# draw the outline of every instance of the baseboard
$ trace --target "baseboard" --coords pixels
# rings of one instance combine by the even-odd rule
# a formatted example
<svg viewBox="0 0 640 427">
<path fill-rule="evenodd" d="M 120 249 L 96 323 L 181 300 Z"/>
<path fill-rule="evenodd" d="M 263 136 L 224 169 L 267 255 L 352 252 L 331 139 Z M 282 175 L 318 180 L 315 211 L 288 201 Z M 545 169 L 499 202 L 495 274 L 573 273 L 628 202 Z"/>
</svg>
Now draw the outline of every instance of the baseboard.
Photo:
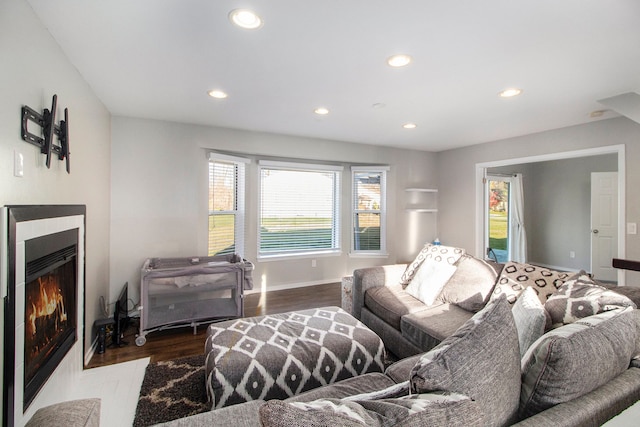
<svg viewBox="0 0 640 427">
<path fill-rule="evenodd" d="M 96 336 L 92 342 L 92 343 L 88 350 L 85 354 L 84 359 L 84 365 L 87 366 L 95 353 L 98 343 L 98 337 Z"/>
<path fill-rule="evenodd" d="M 327 279 L 315 281 L 305 282 L 299 282 L 288 284 L 284 284 L 269 286 L 267 286 L 265 290 L 266 292 L 283 290 L 299 288 L 320 285 L 332 283 L 337 283 L 341 282 L 342 278 L 335 279 Z M 251 290 L 247 290 L 243 293 L 246 295 L 251 294 L 261 293 L 263 290 L 258 286 L 254 282 L 254 288 Z"/>
<path fill-rule="evenodd" d="M 582 270 L 567 267 L 551 265 L 536 262 L 532 261 L 528 261 L 529 264 L 553 270 L 565 272 L 578 272 Z"/>
</svg>

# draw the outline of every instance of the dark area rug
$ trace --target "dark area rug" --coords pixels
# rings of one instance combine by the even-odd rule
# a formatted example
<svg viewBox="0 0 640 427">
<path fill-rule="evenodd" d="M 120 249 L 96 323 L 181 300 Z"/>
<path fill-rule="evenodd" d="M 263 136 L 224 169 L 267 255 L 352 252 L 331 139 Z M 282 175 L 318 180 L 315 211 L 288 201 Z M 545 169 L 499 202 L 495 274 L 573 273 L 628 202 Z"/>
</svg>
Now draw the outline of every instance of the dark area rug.
<svg viewBox="0 0 640 427">
<path fill-rule="evenodd" d="M 147 366 L 141 389 L 133 425 L 135 427 L 144 427 L 204 412 L 210 410 L 211 404 L 207 403 L 205 386 L 204 369 L 204 355 L 199 355 L 168 361 L 153 363 Z"/>
<path fill-rule="evenodd" d="M 152 363 L 147 366 L 141 389 L 133 425 L 133 427 L 145 427 L 208 411 L 211 409 L 211 404 L 207 402 L 205 386 L 204 355 L 197 355 L 168 361 Z M 398 359 L 387 350 L 384 362 L 385 368 Z"/>
</svg>

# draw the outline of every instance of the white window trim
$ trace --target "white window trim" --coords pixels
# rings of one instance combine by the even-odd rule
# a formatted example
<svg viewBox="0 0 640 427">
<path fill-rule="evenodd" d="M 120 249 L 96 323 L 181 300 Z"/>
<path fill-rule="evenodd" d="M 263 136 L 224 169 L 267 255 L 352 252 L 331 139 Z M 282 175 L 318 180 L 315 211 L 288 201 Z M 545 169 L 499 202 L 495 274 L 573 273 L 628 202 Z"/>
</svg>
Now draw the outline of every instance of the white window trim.
<svg viewBox="0 0 640 427">
<path fill-rule="evenodd" d="M 353 258 L 383 258 L 388 256 L 386 241 L 387 219 L 387 200 L 386 196 L 387 190 L 387 173 L 390 169 L 390 166 L 351 166 L 351 210 L 350 214 L 351 218 L 350 239 L 351 244 L 349 256 Z M 358 172 L 382 172 L 381 193 L 381 205 L 380 210 L 357 210 L 355 202 L 355 184 L 354 175 Z M 380 250 L 373 251 L 369 250 L 355 250 L 355 216 L 356 212 L 367 213 L 380 213 Z"/>
<path fill-rule="evenodd" d="M 341 174 L 345 170 L 343 166 L 327 164 L 320 164 L 265 160 L 258 160 L 258 166 L 257 181 L 258 207 L 262 205 L 262 169 L 269 169 L 293 170 L 302 171 L 316 171 L 337 172 L 338 183 L 335 189 L 336 198 L 334 210 L 335 224 L 335 229 L 333 234 L 335 239 L 335 248 L 323 250 L 311 250 L 307 251 L 301 250 L 289 253 L 261 254 L 260 248 L 261 244 L 261 214 L 258 208 L 257 221 L 257 244 L 256 251 L 258 261 L 269 261 L 286 260 L 307 258 L 329 256 L 340 256 L 342 253 L 341 225 L 342 221 L 341 208 L 341 201 L 342 193 L 341 188 L 343 180 Z"/>
<path fill-rule="evenodd" d="M 228 155 L 215 152 L 209 152 L 209 162 L 214 162 L 218 161 L 231 163 L 235 163 L 238 167 L 236 187 L 237 192 L 236 197 L 236 209 L 233 211 L 218 211 L 212 214 L 228 214 L 232 213 L 235 215 L 234 236 L 235 253 L 242 257 L 245 257 L 245 239 L 246 217 L 245 206 L 246 184 L 246 165 L 251 163 L 251 160 L 247 158 Z M 212 213 L 208 211 L 207 220 Z M 207 227 L 207 237 L 209 232 Z M 207 253 L 208 251 L 208 243 L 207 245 Z"/>
</svg>

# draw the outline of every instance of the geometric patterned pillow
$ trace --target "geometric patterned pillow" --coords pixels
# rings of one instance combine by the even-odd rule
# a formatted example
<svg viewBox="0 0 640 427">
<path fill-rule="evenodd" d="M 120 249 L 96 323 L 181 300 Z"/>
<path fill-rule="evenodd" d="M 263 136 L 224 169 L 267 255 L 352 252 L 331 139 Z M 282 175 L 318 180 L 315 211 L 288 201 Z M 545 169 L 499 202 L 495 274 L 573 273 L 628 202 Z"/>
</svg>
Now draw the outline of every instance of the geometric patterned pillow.
<svg viewBox="0 0 640 427">
<path fill-rule="evenodd" d="M 414 260 L 408 264 L 400 279 L 400 285 L 406 287 L 411 281 L 422 264 L 426 259 L 430 259 L 433 262 L 442 263 L 446 263 L 453 266 L 465 253 L 464 249 L 432 244 L 428 243 L 423 247 Z"/>
<path fill-rule="evenodd" d="M 632 300 L 625 296 L 597 285 L 590 277 L 585 274 L 577 278 L 564 283 L 552 296 L 550 296 L 545 304 L 545 308 L 551 317 L 553 328 L 572 323 L 580 319 L 617 308 L 622 307 L 636 307 Z"/>
<path fill-rule="evenodd" d="M 379 427 L 396 425 L 409 426 L 444 425 L 471 426 L 481 426 L 483 418 L 480 405 L 466 396 L 454 393 L 440 395 L 432 394 L 413 395 L 392 399 L 361 401 L 346 401 L 338 399 L 320 399 L 309 402 L 285 402 L 278 400 L 269 400 L 258 409 L 263 427 L 287 427 L 296 426 L 315 427 L 338 426 L 356 427 L 367 426 Z"/>
<path fill-rule="evenodd" d="M 575 276 L 575 272 L 560 272 L 525 263 L 509 262 L 504 267 L 498 279 L 491 298 L 493 300 L 505 294 L 509 303 L 514 304 L 521 292 L 527 287 L 532 287 L 537 294 L 540 301 L 544 304 L 549 296 L 553 294 L 564 282 Z"/>
</svg>

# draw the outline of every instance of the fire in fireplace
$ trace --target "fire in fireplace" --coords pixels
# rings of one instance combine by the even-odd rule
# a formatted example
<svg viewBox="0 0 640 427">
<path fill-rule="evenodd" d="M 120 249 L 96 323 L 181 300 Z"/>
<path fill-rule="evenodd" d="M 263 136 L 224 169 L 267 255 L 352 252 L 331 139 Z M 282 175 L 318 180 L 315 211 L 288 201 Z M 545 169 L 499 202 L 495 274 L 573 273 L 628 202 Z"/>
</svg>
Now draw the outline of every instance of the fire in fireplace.
<svg viewBox="0 0 640 427">
<path fill-rule="evenodd" d="M 77 258 L 77 230 L 70 230 L 44 236 L 25 242 L 26 246 L 25 328 L 24 367 L 24 409 L 28 406 L 35 395 L 76 340 L 76 309 L 77 287 L 76 272 Z"/>
</svg>

